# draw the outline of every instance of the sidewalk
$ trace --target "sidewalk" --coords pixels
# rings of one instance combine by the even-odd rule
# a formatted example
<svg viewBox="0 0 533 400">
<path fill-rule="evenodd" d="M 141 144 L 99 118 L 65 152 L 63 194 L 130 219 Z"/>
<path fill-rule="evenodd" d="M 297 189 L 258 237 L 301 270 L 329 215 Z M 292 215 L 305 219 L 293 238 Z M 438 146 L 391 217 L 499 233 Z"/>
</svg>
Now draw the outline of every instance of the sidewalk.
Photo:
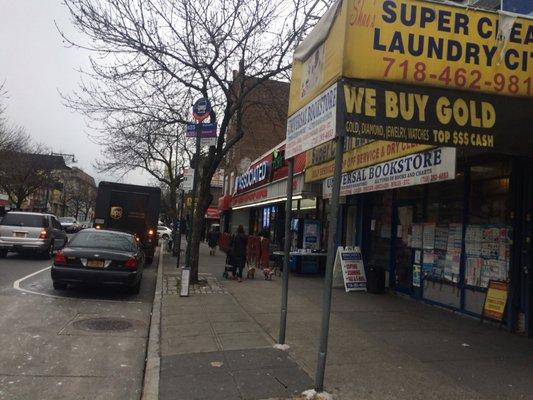
<svg viewBox="0 0 533 400">
<path fill-rule="evenodd" d="M 334 290 L 325 385 L 336 400 L 377 399 L 533 399 L 533 342 L 495 327 L 425 304 L 393 295 L 375 295 Z M 271 348 L 277 337 L 279 323 L 281 278 L 265 282 L 260 276 L 242 283 L 221 280 L 225 256 L 209 257 L 207 246 L 202 245 L 200 271 L 210 284 L 206 287 L 194 288 L 190 298 L 181 298 L 175 294 L 175 259 L 167 255 L 164 261 L 164 282 L 167 286 L 163 299 L 162 317 L 160 399 L 252 399 L 287 398 L 313 386 L 320 324 L 322 278 L 290 275 L 287 343 L 291 346 L 288 354 Z"/>
<path fill-rule="evenodd" d="M 174 259 L 166 254 L 163 266 L 163 295 L 161 316 L 161 361 L 159 399 L 164 400 L 211 400 L 289 398 L 312 386 L 312 380 L 285 352 L 272 348 L 274 343 L 261 327 L 218 281 L 224 268 L 220 257 L 209 258 L 207 249 L 202 245 L 202 278 L 206 280 L 206 285 L 191 286 L 189 297 L 179 297 L 176 288 L 178 281 Z"/>
</svg>

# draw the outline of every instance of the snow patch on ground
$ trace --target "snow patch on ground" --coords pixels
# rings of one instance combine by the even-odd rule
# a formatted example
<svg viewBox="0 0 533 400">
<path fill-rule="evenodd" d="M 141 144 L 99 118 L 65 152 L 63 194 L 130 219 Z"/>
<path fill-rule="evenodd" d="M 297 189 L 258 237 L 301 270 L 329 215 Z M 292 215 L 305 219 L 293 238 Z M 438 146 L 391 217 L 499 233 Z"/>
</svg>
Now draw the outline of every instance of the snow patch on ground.
<svg viewBox="0 0 533 400">
<path fill-rule="evenodd" d="M 287 351 L 290 347 L 289 345 L 285 344 L 275 344 L 273 347 L 276 349 L 283 351 Z"/>
<path fill-rule="evenodd" d="M 306 400 L 333 400 L 333 398 L 330 393 L 324 392 L 317 393 L 314 389 L 305 390 L 302 394 Z"/>
</svg>

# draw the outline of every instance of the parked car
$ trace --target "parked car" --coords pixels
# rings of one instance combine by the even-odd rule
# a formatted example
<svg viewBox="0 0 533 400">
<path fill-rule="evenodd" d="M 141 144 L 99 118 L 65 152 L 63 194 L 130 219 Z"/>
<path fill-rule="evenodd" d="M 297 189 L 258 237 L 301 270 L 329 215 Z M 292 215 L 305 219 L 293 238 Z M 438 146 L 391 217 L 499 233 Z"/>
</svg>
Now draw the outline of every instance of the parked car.
<svg viewBox="0 0 533 400">
<path fill-rule="evenodd" d="M 90 228 L 93 226 L 93 221 L 89 220 L 84 220 L 86 221 L 80 221 L 78 222 L 79 228 L 79 230 Z"/>
<path fill-rule="evenodd" d="M 139 293 L 145 262 L 145 256 L 141 246 L 134 235 L 127 233 L 109 230 L 89 228 L 81 231 L 72 237 L 67 247 L 57 252 L 54 258 L 54 263 L 51 269 L 51 276 L 55 290 L 65 290 L 69 284 L 96 283 L 111 285 L 123 285 L 131 288 L 134 293 Z"/>
<path fill-rule="evenodd" d="M 59 220 L 61 224 L 61 225 L 65 230 L 68 233 L 74 233 L 78 232 L 81 228 L 77 220 L 73 217 L 60 217 Z"/>
<path fill-rule="evenodd" d="M 55 249 L 60 249 L 66 245 L 68 238 L 59 221 L 54 215 L 48 214 L 24 212 L 8 212 L 4 217 L 0 223 L 0 257 L 5 257 L 8 252 L 30 252 L 39 254 L 47 259 L 52 258 Z"/>
<path fill-rule="evenodd" d="M 158 239 L 159 238 L 166 240 L 167 240 L 172 237 L 172 230 L 166 226 L 162 225 L 158 225 L 157 230 Z"/>
</svg>

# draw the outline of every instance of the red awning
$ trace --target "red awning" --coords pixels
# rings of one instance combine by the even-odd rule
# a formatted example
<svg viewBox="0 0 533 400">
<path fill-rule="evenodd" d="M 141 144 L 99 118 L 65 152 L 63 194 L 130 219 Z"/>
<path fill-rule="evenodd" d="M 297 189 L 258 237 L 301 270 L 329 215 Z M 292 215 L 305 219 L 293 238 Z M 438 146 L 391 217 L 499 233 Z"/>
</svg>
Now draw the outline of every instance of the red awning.
<svg viewBox="0 0 533 400">
<path fill-rule="evenodd" d="M 220 217 L 220 213 L 218 209 L 214 207 L 210 207 L 209 209 L 208 207 L 206 214 L 205 213 L 205 218 L 210 219 L 219 219 Z"/>
<path fill-rule="evenodd" d="M 230 195 L 226 195 L 221 197 L 218 199 L 218 208 L 220 211 L 224 211 L 232 209 L 231 208 L 231 202 L 232 196 Z"/>
</svg>

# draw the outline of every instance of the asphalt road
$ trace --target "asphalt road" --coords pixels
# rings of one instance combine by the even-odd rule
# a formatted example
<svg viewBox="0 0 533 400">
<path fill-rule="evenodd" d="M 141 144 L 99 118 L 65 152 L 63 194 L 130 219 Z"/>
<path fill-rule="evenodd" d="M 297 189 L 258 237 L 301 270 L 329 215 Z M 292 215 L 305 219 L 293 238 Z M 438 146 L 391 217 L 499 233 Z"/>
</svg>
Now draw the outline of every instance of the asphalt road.
<svg viewBox="0 0 533 400">
<path fill-rule="evenodd" d="M 137 295 L 114 287 L 76 287 L 63 291 L 55 291 L 52 287 L 49 266 L 52 262 L 11 253 L 6 259 L 0 260 L 0 400 L 29 400 L 33 399 L 46 400 L 81 399 L 102 400 L 106 399 L 129 400 L 139 398 L 141 391 L 149 323 L 154 292 L 158 258 L 144 270 L 141 292 Z"/>
</svg>

